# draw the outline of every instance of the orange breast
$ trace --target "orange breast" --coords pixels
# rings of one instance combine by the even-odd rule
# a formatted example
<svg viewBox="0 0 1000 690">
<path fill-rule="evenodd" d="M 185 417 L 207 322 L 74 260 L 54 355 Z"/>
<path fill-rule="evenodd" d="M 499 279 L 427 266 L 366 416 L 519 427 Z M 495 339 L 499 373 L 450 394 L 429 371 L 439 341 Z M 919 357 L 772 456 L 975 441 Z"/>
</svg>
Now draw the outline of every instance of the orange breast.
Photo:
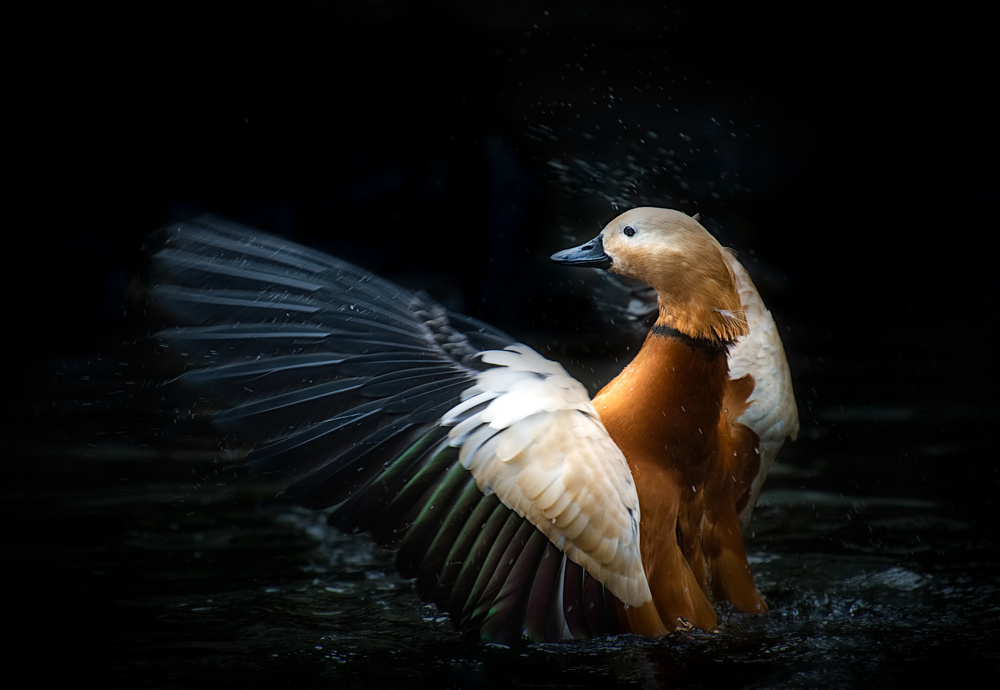
<svg viewBox="0 0 1000 690">
<path fill-rule="evenodd" d="M 752 581 L 737 519 L 737 499 L 745 492 L 746 464 L 755 462 L 758 440 L 750 428 L 734 423 L 754 385 L 751 378 L 729 381 L 725 349 L 674 335 L 663 336 L 654 329 L 633 362 L 593 399 L 607 429 L 628 460 L 638 493 L 641 513 L 640 547 L 654 602 L 639 609 L 623 609 L 620 616 L 626 629 L 649 636 L 673 632 L 679 617 L 703 629 L 714 628 L 718 620 L 711 599 L 728 599 L 743 610 L 762 611 L 766 608 Z"/>
</svg>

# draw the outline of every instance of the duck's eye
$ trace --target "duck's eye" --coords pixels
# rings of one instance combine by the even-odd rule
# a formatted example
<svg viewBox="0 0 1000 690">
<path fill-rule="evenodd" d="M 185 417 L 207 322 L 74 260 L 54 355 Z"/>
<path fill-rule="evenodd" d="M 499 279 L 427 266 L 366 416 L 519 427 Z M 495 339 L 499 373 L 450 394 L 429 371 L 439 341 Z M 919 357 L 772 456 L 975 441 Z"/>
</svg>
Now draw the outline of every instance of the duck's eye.
<svg viewBox="0 0 1000 690">
<path fill-rule="evenodd" d="M 631 237 L 635 235 L 636 231 L 633 227 L 629 226 L 625 226 L 623 230 L 624 234 L 629 237 Z"/>
</svg>

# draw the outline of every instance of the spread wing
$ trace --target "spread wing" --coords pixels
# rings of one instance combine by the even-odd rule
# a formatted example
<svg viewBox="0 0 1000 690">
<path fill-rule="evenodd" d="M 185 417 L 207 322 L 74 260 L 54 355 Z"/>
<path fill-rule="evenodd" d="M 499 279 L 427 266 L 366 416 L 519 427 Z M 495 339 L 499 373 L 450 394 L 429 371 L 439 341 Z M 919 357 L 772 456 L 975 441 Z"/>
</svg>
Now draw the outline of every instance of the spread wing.
<svg viewBox="0 0 1000 690">
<path fill-rule="evenodd" d="M 414 294 L 332 257 L 233 223 L 207 218 L 170 227 L 152 261 L 151 299 L 177 326 L 157 334 L 164 347 L 180 356 L 187 369 L 167 385 L 183 388 L 221 431 L 249 445 L 248 468 L 276 480 L 290 498 L 308 507 L 330 509 L 330 522 L 348 532 L 369 532 L 379 544 L 396 549 L 400 573 L 416 578 L 419 593 L 451 613 L 458 626 L 497 641 L 511 641 L 526 632 L 536 640 L 582 637 L 618 630 L 617 600 L 635 606 L 651 599 L 638 550 L 638 498 L 625 460 L 606 432 L 582 387 L 559 366 L 493 328 L 445 310 L 426 296 Z"/>
</svg>

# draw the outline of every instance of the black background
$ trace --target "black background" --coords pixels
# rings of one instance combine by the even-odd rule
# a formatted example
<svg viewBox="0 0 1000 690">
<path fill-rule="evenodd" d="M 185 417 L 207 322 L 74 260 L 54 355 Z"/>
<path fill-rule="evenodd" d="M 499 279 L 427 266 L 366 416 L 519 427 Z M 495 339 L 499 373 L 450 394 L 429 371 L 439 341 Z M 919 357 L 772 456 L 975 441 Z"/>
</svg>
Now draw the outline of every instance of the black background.
<svg viewBox="0 0 1000 690">
<path fill-rule="evenodd" d="M 587 5 L 548 10 L 527 4 L 349 2 L 270 5 L 157 3 L 128 13 L 79 9 L 25 23 L 30 40 L 15 70 L 15 151 L 15 210 L 28 212 L 9 229 L 16 242 L 28 242 L 29 280 L 14 280 L 11 322 L 31 324 L 32 353 L 59 354 L 89 335 L 117 327 L 132 306 L 124 295 L 144 238 L 169 220 L 211 211 L 325 249 L 488 321 L 539 347 L 550 347 L 549 333 L 614 331 L 580 313 L 579 284 L 546 259 L 551 252 L 590 237 L 621 210 L 646 203 L 701 213 L 709 229 L 740 252 L 781 327 L 796 375 L 804 427 L 814 405 L 931 409 L 993 409 L 988 359 L 997 322 L 991 271 L 997 243 L 991 204 L 998 191 L 990 58 L 976 13 L 875 14 L 862 6 L 838 6 L 837 11 L 717 10 L 699 3 Z"/>
<path fill-rule="evenodd" d="M 957 340 L 974 348 L 993 317 L 986 277 L 995 240 L 987 204 L 997 191 L 988 56 L 976 15 L 874 15 L 849 6 L 836 13 L 739 10 L 717 11 L 694 2 L 650 8 L 629 3 L 547 11 L 519 3 L 467 8 L 460 3 L 352 2 L 266 6 L 155 4 L 134 12 L 63 11 L 41 26 L 15 73 L 27 91 L 14 108 L 28 117 L 11 139 L 28 157 L 15 157 L 18 183 L 29 183 L 27 239 L 35 243 L 41 286 L 73 286 L 59 293 L 73 332 L 109 310 L 106 291 L 93 280 L 117 267 L 121 251 L 170 219 L 207 210 L 312 242 L 395 277 L 411 272 L 454 276 L 460 308 L 504 320 L 512 310 L 480 303 L 479 292 L 520 290 L 512 275 L 527 252 L 533 258 L 592 234 L 619 211 L 642 202 L 700 212 L 724 241 L 768 263 L 790 312 L 784 325 L 817 318 L 843 334 L 839 347 L 892 357 L 927 339 L 949 348 Z M 563 180 L 551 161 L 571 167 Z"/>
</svg>

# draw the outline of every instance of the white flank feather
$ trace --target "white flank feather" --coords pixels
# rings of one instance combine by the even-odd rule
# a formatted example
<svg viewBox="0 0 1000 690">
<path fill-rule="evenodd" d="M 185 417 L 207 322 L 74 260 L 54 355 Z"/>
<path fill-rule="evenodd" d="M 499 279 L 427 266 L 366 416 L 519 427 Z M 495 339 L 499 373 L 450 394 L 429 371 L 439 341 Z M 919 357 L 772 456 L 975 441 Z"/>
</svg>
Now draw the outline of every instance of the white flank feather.
<svg viewBox="0 0 1000 690">
<path fill-rule="evenodd" d="M 770 313 L 765 306 L 748 273 L 733 255 L 726 251 L 726 256 L 735 275 L 738 289 L 749 327 L 749 334 L 737 341 L 730 351 L 728 360 L 731 378 L 737 378 L 749 373 L 755 378 L 755 386 L 749 407 L 737 420 L 753 429 L 760 439 L 761 467 L 753 482 L 751 499 L 739 516 L 742 527 L 746 528 L 767 474 L 786 438 L 796 438 L 799 427 L 798 415 L 791 382 L 791 375 L 777 328 Z"/>
</svg>

